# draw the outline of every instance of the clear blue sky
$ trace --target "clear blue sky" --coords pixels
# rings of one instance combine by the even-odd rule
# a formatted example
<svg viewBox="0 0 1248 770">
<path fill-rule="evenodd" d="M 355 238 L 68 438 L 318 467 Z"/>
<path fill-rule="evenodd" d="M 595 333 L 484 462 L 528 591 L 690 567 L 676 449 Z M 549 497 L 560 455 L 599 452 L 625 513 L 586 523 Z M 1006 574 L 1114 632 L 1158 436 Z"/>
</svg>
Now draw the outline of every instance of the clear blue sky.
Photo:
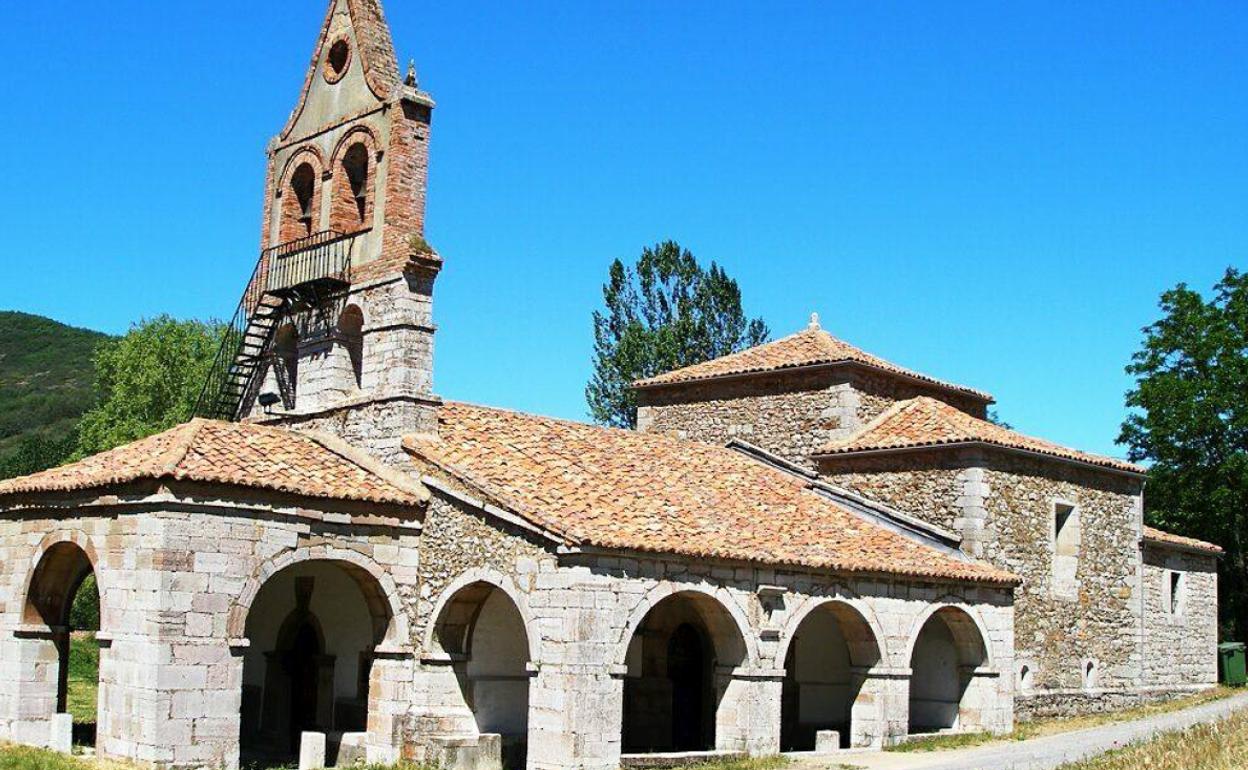
<svg viewBox="0 0 1248 770">
<path fill-rule="evenodd" d="M 814 309 L 833 333 L 900 364 L 996 393 L 1001 415 L 1026 432 L 1112 454 L 1129 381 L 1122 372 L 1164 289 L 1182 280 L 1207 289 L 1228 265 L 1248 264 L 1248 3 L 1044 3 L 432 2 L 391 0 L 386 6 L 402 61 L 415 57 L 423 84 L 436 98 L 428 236 L 447 261 L 437 288 L 437 391 L 444 396 L 580 418 L 591 349 L 590 318 L 608 262 L 672 237 L 741 280 L 749 313 L 764 316 L 777 337 L 799 329 Z M 324 1 L 71 2 L 11 4 L 2 113 L 10 135 L 3 168 L 0 305 L 116 333 L 144 315 L 227 316 L 256 258 L 266 140 L 280 128 L 295 99 L 324 10 Z"/>
</svg>

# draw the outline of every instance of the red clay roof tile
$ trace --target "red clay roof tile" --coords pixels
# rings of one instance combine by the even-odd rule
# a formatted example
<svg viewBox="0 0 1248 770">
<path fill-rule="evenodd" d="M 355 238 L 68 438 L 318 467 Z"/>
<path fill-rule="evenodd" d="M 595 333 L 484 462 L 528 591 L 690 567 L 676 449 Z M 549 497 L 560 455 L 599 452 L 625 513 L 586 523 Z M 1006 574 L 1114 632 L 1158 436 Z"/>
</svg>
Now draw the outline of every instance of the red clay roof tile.
<svg viewBox="0 0 1248 770">
<path fill-rule="evenodd" d="M 571 544 L 812 567 L 821 569 L 1014 584 L 1016 577 L 981 562 L 958 559 L 870 523 L 810 489 L 807 482 L 729 449 L 660 435 L 611 429 L 450 401 L 441 407 L 438 437 L 410 436 L 404 444 L 417 459 L 482 489 L 500 505 Z"/>
<path fill-rule="evenodd" d="M 894 405 L 869 422 L 852 436 L 829 443 L 818 453 L 825 456 L 842 455 L 881 450 L 936 447 L 970 443 L 981 443 L 1031 452 L 1099 467 L 1139 474 L 1147 473 L 1145 468 L 1122 460 L 1078 451 L 1045 440 L 1024 435 L 982 419 L 974 417 L 944 402 L 928 397 L 917 397 Z"/>
<path fill-rule="evenodd" d="M 408 482 L 333 440 L 284 429 L 250 424 L 196 419 L 155 435 L 58 468 L 0 482 L 0 497 L 28 494 L 96 489 L 146 479 L 186 480 L 271 490 L 300 496 L 405 505 L 419 505 L 428 493 L 416 482 Z"/>
<path fill-rule="evenodd" d="M 853 363 L 926 383 L 939 388 L 965 394 L 989 403 L 994 400 L 990 394 L 967 387 L 946 382 L 910 370 L 868 353 L 813 325 L 803 331 L 766 344 L 635 382 L 632 387 L 641 389 L 659 386 L 689 383 L 724 377 L 777 371 L 815 365 Z"/>
</svg>

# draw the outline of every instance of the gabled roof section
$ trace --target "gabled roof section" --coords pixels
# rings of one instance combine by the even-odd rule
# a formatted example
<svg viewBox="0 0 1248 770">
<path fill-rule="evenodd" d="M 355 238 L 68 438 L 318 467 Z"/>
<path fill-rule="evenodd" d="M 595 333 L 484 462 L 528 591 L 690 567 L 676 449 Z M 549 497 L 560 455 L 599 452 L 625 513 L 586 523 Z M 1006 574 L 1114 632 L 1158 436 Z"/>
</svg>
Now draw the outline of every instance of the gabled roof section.
<svg viewBox="0 0 1248 770">
<path fill-rule="evenodd" d="M 974 417 L 943 402 L 929 397 L 918 397 L 895 404 L 862 427 L 858 432 L 847 438 L 829 442 L 816 456 L 828 457 L 886 451 L 978 444 L 1025 452 L 1126 473 L 1144 475 L 1147 469 L 1125 461 L 1075 450 L 1041 439 L 1018 433 L 985 420 Z"/>
<path fill-rule="evenodd" d="M 1225 551 L 1221 546 L 1197 539 L 1174 534 L 1154 527 L 1147 526 L 1143 527 L 1143 537 L 1145 541 L 1165 546 L 1205 552 L 1211 555 L 1220 555 Z"/>
<path fill-rule="evenodd" d="M 298 101 L 279 137 L 284 140 L 288 138 L 303 111 L 312 87 L 319 74 L 329 46 L 338 35 L 349 31 L 356 42 L 352 55 L 360 57 L 366 81 L 374 96 L 384 103 L 399 92 L 402 81 L 391 34 L 379 0 L 331 0 L 312 57 Z M 335 24 L 335 16 L 345 13 L 347 25 Z"/>
<path fill-rule="evenodd" d="M 832 335 L 818 326 L 813 319 L 810 327 L 792 335 L 739 352 L 635 382 L 633 388 L 643 389 L 761 373 L 766 373 L 822 365 L 855 364 L 975 398 L 991 404 L 994 399 L 989 393 L 946 382 L 902 367 L 866 352 Z"/>
<path fill-rule="evenodd" d="M 265 426 L 196 419 L 159 434 L 54 469 L 0 482 L 0 499 L 21 495 L 94 490 L 146 480 L 192 481 L 267 490 L 305 497 L 404 505 L 421 505 L 429 494 L 422 486 L 330 437 Z"/>
<path fill-rule="evenodd" d="M 1013 575 L 964 556 L 947 554 L 867 521 L 814 490 L 809 482 L 730 449 L 661 435 L 612 429 L 449 401 L 440 408 L 438 436 L 411 436 L 404 445 L 434 475 L 447 474 L 502 509 L 508 510 L 569 546 L 594 547 L 809 567 L 834 571 L 935 578 L 1006 585 L 1018 583 Z"/>
</svg>

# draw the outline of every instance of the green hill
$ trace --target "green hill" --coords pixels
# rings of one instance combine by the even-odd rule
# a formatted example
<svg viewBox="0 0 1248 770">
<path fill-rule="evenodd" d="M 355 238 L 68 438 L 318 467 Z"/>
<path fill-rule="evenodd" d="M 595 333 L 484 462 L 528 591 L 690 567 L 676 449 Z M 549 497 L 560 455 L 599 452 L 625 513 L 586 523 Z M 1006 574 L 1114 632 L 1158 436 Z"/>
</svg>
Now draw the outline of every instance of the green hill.
<svg viewBox="0 0 1248 770">
<path fill-rule="evenodd" d="M 22 452 L 31 453 L 32 447 L 64 444 L 71 438 L 76 421 L 94 403 L 92 355 L 97 345 L 109 337 L 102 333 L 71 327 L 43 317 L 13 311 L 0 311 L 0 478 L 23 470 L 19 457 Z"/>
</svg>

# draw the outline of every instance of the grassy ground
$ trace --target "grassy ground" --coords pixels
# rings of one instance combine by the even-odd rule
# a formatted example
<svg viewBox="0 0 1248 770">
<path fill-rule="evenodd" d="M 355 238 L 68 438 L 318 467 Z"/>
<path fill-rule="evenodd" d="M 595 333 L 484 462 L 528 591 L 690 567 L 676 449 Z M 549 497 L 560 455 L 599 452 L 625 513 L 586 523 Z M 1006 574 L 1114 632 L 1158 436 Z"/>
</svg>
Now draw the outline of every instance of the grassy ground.
<svg viewBox="0 0 1248 770">
<path fill-rule="evenodd" d="M 96 721 L 98 688 L 99 648 L 93 632 L 75 632 L 71 637 L 67 691 L 67 706 L 75 722 L 92 723 Z"/>
<path fill-rule="evenodd" d="M 1223 720 L 1196 726 L 1184 731 L 1167 734 L 1148 742 L 1109 753 L 1091 760 L 1062 766 L 1059 770 L 1241 770 L 1248 766 L 1248 712 L 1241 712 Z"/>
<path fill-rule="evenodd" d="M 887 749 L 900 752 L 929 751 L 968 747 L 1001 740 L 1021 740 L 1083 729 L 1175 711 L 1226 697 L 1244 691 L 1220 686 L 1213 689 L 1187 697 L 1110 712 L 1072 717 L 1039 719 L 1018 723 L 1014 731 L 1006 736 L 996 736 L 985 733 L 939 735 L 917 738 Z"/>
</svg>

